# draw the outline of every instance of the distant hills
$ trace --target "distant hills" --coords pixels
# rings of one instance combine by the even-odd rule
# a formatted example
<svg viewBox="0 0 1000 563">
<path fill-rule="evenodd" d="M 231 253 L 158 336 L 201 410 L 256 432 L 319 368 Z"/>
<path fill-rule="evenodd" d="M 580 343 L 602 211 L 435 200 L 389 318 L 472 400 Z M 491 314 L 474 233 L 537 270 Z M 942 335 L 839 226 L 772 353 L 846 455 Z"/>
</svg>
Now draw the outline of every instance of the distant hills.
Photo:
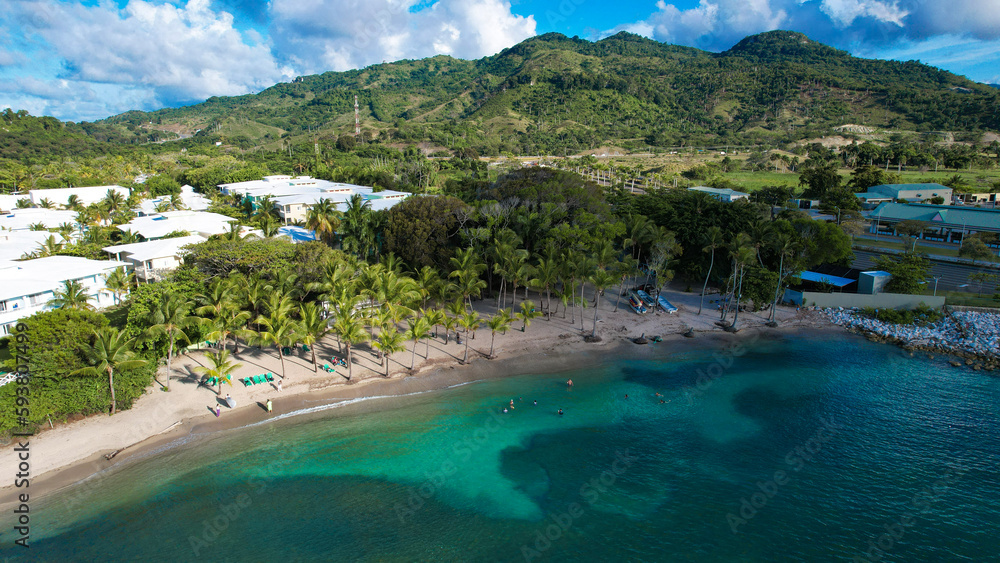
<svg viewBox="0 0 1000 563">
<path fill-rule="evenodd" d="M 861 59 L 790 31 L 774 31 L 745 38 L 726 52 L 716 53 L 662 43 L 625 32 L 594 42 L 551 33 L 530 38 L 493 56 L 471 61 L 442 56 L 374 65 L 363 69 L 299 77 L 252 95 L 211 98 L 197 105 L 151 112 L 129 112 L 103 120 L 99 125 L 136 131 L 160 128 L 195 134 L 195 140 L 217 140 L 246 147 L 260 145 L 276 148 L 288 140 L 297 142 L 354 133 L 354 96 L 358 96 L 363 130 L 390 142 L 417 143 L 457 149 L 471 146 L 481 153 L 560 154 L 612 144 L 627 147 L 717 144 L 780 143 L 826 134 L 843 124 L 920 131 L 1000 130 L 1000 93 L 997 89 L 921 63 Z"/>
</svg>

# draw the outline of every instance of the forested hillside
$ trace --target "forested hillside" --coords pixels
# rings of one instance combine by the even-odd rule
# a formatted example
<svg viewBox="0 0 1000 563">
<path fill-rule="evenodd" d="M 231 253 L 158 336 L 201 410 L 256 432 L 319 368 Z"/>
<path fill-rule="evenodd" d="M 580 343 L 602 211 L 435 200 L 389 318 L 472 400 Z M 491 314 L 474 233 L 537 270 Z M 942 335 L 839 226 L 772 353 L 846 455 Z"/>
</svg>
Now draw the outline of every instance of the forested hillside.
<svg viewBox="0 0 1000 563">
<path fill-rule="evenodd" d="M 135 126 L 144 122 L 181 125 L 201 135 L 219 134 L 229 142 L 248 146 L 293 137 L 353 133 L 355 94 L 360 102 L 363 128 L 368 135 L 381 135 L 384 140 L 427 141 L 451 148 L 473 147 L 483 154 L 557 154 L 613 143 L 625 146 L 669 146 L 732 143 L 778 143 L 824 134 L 832 127 L 849 123 L 920 131 L 1000 129 L 1000 91 L 920 63 L 860 59 L 792 32 L 776 31 L 748 37 L 726 52 L 715 54 L 691 48 L 668 45 L 624 32 L 594 43 L 553 33 L 531 38 L 496 55 L 471 62 L 444 56 L 375 65 L 364 69 L 302 77 L 253 95 L 211 99 L 198 105 L 149 113 L 133 112 L 108 119 L 108 123 Z"/>
<path fill-rule="evenodd" d="M 1000 90 L 914 61 L 902 62 L 860 59 L 792 32 L 774 31 L 746 38 L 726 52 L 718 53 L 665 44 L 625 32 L 594 42 L 552 33 L 531 38 L 495 55 L 471 62 L 444 56 L 379 64 L 362 69 L 300 77 L 251 95 L 212 98 L 192 106 L 147 112 L 131 111 L 96 123 L 73 124 L 6 111 L 0 133 L 1 154 L 8 158 L 107 152 L 111 146 L 142 144 L 174 137 L 177 132 L 195 136 L 183 145 L 220 141 L 243 148 L 264 147 L 273 150 L 321 138 L 331 139 L 354 132 L 354 99 L 358 97 L 364 139 L 377 137 L 385 142 L 424 143 L 440 149 L 474 149 L 480 154 L 566 154 L 611 144 L 627 148 L 760 144 L 773 146 L 832 133 L 832 128 L 845 124 L 923 132 L 1000 130 Z"/>
</svg>

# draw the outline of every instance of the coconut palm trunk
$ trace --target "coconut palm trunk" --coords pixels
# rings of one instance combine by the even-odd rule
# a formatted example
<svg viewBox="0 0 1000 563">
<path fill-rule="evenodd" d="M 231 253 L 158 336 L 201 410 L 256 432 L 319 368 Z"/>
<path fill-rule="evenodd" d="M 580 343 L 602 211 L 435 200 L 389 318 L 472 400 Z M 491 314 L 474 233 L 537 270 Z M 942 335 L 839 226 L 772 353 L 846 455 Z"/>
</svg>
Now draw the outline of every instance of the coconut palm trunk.
<svg viewBox="0 0 1000 563">
<path fill-rule="evenodd" d="M 705 296 L 707 289 L 707 285 L 709 281 L 711 273 L 714 267 L 714 257 L 715 253 L 713 248 L 711 255 L 710 267 L 706 275 L 702 290 L 699 308 L 698 315 L 701 315 L 703 307 Z"/>
</svg>

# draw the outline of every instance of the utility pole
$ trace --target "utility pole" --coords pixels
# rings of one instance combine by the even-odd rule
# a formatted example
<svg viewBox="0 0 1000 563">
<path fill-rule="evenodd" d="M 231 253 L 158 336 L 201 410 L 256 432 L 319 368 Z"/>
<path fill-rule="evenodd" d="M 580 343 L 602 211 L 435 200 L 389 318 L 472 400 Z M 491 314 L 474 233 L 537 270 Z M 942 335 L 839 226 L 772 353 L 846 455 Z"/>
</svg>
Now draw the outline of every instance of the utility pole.
<svg viewBox="0 0 1000 563">
<path fill-rule="evenodd" d="M 358 96 L 356 94 L 354 97 L 355 125 L 355 135 L 360 137 L 361 130 L 360 125 Z"/>
</svg>

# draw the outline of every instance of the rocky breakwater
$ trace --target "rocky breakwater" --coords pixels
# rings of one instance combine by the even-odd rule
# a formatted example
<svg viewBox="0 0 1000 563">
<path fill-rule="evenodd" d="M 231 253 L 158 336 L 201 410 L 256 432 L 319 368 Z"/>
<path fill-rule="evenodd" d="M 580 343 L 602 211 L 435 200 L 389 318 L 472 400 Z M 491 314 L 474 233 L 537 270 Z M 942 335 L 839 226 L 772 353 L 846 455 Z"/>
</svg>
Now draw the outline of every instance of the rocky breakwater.
<svg viewBox="0 0 1000 563">
<path fill-rule="evenodd" d="M 855 309 L 826 309 L 821 312 L 833 323 L 863 334 L 876 341 L 895 343 L 909 350 L 923 350 L 933 353 L 951 354 L 963 358 L 965 362 L 953 361 L 953 365 L 967 365 L 975 369 L 1000 370 L 1000 314 L 980 312 L 956 312 L 947 314 L 935 322 L 920 325 L 891 323 L 872 318 Z"/>
</svg>

